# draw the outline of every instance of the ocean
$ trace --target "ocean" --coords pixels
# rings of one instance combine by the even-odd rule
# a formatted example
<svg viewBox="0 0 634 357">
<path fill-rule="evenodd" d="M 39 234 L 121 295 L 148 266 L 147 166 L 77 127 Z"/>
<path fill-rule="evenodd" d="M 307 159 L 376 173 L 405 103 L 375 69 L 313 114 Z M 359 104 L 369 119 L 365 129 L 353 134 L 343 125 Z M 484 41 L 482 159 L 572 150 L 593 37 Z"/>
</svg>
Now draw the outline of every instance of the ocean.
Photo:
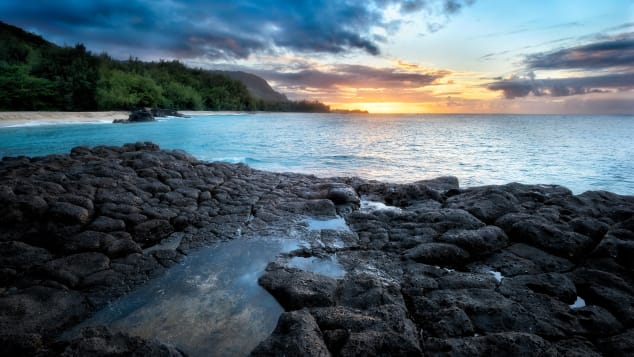
<svg viewBox="0 0 634 357">
<path fill-rule="evenodd" d="M 155 123 L 121 124 L 49 124 L 0 127 L 0 156 L 33 156 L 66 153 L 76 145 L 117 145 L 140 141 L 152 141 L 167 149 L 182 149 L 202 160 L 212 161 L 243 162 L 254 168 L 280 172 L 297 172 L 324 176 L 357 176 L 368 179 L 404 183 L 447 175 L 459 177 L 461 187 L 517 182 L 529 184 L 560 184 L 579 194 L 588 190 L 605 190 L 634 196 L 634 116 L 591 115 L 380 115 L 307 114 L 299 113 L 258 113 L 247 114 L 198 115 L 190 118 L 167 118 Z"/>
</svg>

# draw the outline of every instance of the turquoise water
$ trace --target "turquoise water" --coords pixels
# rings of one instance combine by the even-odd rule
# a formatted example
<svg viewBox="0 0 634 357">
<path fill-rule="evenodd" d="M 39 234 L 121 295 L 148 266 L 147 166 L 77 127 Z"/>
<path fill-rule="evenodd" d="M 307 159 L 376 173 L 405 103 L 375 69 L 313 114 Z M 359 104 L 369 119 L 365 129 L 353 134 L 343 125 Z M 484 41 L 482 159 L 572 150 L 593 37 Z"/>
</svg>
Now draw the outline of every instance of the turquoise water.
<svg viewBox="0 0 634 357">
<path fill-rule="evenodd" d="M 457 175 L 463 187 L 491 184 L 503 184 L 513 181 L 525 183 L 561 184 L 578 193 L 588 190 L 607 190 L 623 194 L 634 195 L 634 116 L 438 115 L 358 115 L 261 113 L 257 114 L 196 116 L 188 119 L 175 118 L 158 122 L 126 125 L 94 124 L 47 125 L 0 128 L 0 156 L 39 155 L 67 152 L 76 145 L 116 145 L 139 141 L 153 141 L 165 148 L 185 150 L 200 159 L 214 161 L 244 162 L 255 168 L 277 171 L 289 171 L 315 174 L 319 176 L 354 176 L 403 183 L 445 175 Z"/>
</svg>

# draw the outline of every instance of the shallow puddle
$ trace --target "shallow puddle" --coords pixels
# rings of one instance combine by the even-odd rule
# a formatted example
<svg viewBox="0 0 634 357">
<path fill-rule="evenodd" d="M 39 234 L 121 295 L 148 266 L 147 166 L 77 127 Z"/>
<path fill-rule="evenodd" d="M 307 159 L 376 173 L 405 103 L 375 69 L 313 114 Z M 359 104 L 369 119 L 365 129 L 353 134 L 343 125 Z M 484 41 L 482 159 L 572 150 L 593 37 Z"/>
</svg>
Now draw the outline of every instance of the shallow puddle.
<svg viewBox="0 0 634 357">
<path fill-rule="evenodd" d="M 568 306 L 572 309 L 574 309 L 581 308 L 586 306 L 585 300 L 578 296 L 577 295 L 576 301 L 572 304 Z"/>
<path fill-rule="evenodd" d="M 297 268 L 306 271 L 312 272 L 334 278 L 341 278 L 345 275 L 345 271 L 338 262 L 336 255 L 333 255 L 325 258 L 313 257 L 294 257 L 289 259 L 286 265 L 293 268 Z"/>
<path fill-rule="evenodd" d="M 343 231 L 349 232 L 350 229 L 345 220 L 341 217 L 337 217 L 332 219 L 323 219 L 307 218 L 303 221 L 308 225 L 308 229 L 312 231 L 328 230 Z"/>
<path fill-rule="evenodd" d="M 163 276 L 152 281 L 114 302 L 74 329 L 68 336 L 76 334 L 79 328 L 87 326 L 104 325 L 115 331 L 121 331 L 146 338 L 156 338 L 165 343 L 173 344 L 191 356 L 205 356 L 226 355 L 237 356 L 246 355 L 272 332 L 283 310 L 271 295 L 257 284 L 257 279 L 264 271 L 268 263 L 275 260 L 280 253 L 292 251 L 300 246 L 297 240 L 266 238 L 230 240 L 192 253 L 180 264 L 172 268 Z M 335 268 L 326 265 L 328 271 Z"/>
<path fill-rule="evenodd" d="M 488 273 L 492 274 L 497 281 L 500 282 L 501 282 L 504 277 L 501 272 L 490 270 L 492 271 L 488 271 Z"/>
</svg>

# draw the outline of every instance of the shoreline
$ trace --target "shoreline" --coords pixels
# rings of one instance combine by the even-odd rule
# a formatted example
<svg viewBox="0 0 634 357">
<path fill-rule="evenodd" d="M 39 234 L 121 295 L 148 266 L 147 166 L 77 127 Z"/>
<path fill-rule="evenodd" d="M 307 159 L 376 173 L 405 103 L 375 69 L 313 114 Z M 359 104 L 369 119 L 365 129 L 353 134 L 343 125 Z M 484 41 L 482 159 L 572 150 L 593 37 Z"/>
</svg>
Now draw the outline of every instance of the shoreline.
<svg viewBox="0 0 634 357">
<path fill-rule="evenodd" d="M 32 124 L 36 124 L 40 125 L 45 124 L 76 123 L 103 123 L 107 122 L 111 123 L 116 119 L 126 119 L 130 113 L 126 111 L 114 111 L 92 112 L 63 112 L 53 111 L 49 112 L 45 111 L 10 111 L 4 112 L 0 111 L 0 127 L 21 126 L 26 126 Z"/>
<path fill-rule="evenodd" d="M 51 111 L 0 111 L 0 128 L 5 127 L 16 127 L 38 125 L 73 124 L 102 124 L 111 123 L 117 119 L 127 119 L 130 114 L 130 111 L 99 111 L 77 112 Z M 189 116 L 233 115 L 242 115 L 251 114 L 250 112 L 236 111 L 187 111 L 179 111 L 182 115 Z"/>
<path fill-rule="evenodd" d="M 59 341 L 58 337 L 108 303 L 162 274 L 198 249 L 226 240 L 276 236 L 298 239 L 300 232 L 310 243 L 269 262 L 258 282 L 284 309 L 276 329 L 252 351 L 254 355 L 278 355 L 302 347 L 300 355 L 313 351 L 346 355 L 375 355 L 387 350 L 409 355 L 440 354 L 448 349 L 464 354 L 529 354 L 535 350 L 620 355 L 634 348 L 634 325 L 631 241 L 634 237 L 634 197 L 593 190 L 576 196 L 563 186 L 511 184 L 462 188 L 456 177 L 441 177 L 404 185 L 346 177 L 330 178 L 255 170 L 243 165 L 200 161 L 180 150 L 163 150 L 150 142 L 118 146 L 76 147 L 67 155 L 51 155 L 34 160 L 24 157 L 0 162 L 0 195 L 7 204 L 0 210 L 0 227 L 5 235 L 0 247 L 3 277 L 0 289 L 0 355 L 86 354 L 119 342 L 122 351 L 130 351 L 129 340 L 149 350 L 168 349 L 154 338 L 143 339 L 99 326 L 83 331 L 77 339 Z M 337 259 L 345 274 L 335 277 L 289 265 L 289 258 Z M 323 226 L 312 230 L 306 219 L 342 223 L 344 229 Z M 177 349 L 169 355 L 182 355 Z"/>
</svg>

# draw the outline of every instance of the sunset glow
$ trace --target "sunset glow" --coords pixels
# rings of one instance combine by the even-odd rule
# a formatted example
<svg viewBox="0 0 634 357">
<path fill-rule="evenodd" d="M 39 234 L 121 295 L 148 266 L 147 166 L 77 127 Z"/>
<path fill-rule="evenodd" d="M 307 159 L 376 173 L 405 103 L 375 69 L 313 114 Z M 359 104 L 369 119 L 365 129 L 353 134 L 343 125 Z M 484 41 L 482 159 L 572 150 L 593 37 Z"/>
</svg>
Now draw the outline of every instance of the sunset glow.
<svg viewBox="0 0 634 357">
<path fill-rule="evenodd" d="M 0 6 L 0 20 L 22 27 L 61 44 L 83 43 L 94 53 L 107 52 L 117 58 L 125 59 L 131 56 L 153 61 L 177 59 L 192 67 L 249 72 L 264 78 L 277 90 L 293 100 L 317 100 L 339 109 L 358 109 L 378 113 L 603 113 L 630 114 L 634 112 L 634 2 L 626 0 L 596 2 L 571 0 L 545 2 L 526 2 L 457 0 L 340 2 L 336 1 L 292 2 L 279 0 L 220 2 L 199 0 L 191 2 L 174 1 L 157 3 L 139 0 L 126 5 L 116 1 L 78 4 L 71 0 L 30 6 L 24 2 L 4 2 Z"/>
</svg>

